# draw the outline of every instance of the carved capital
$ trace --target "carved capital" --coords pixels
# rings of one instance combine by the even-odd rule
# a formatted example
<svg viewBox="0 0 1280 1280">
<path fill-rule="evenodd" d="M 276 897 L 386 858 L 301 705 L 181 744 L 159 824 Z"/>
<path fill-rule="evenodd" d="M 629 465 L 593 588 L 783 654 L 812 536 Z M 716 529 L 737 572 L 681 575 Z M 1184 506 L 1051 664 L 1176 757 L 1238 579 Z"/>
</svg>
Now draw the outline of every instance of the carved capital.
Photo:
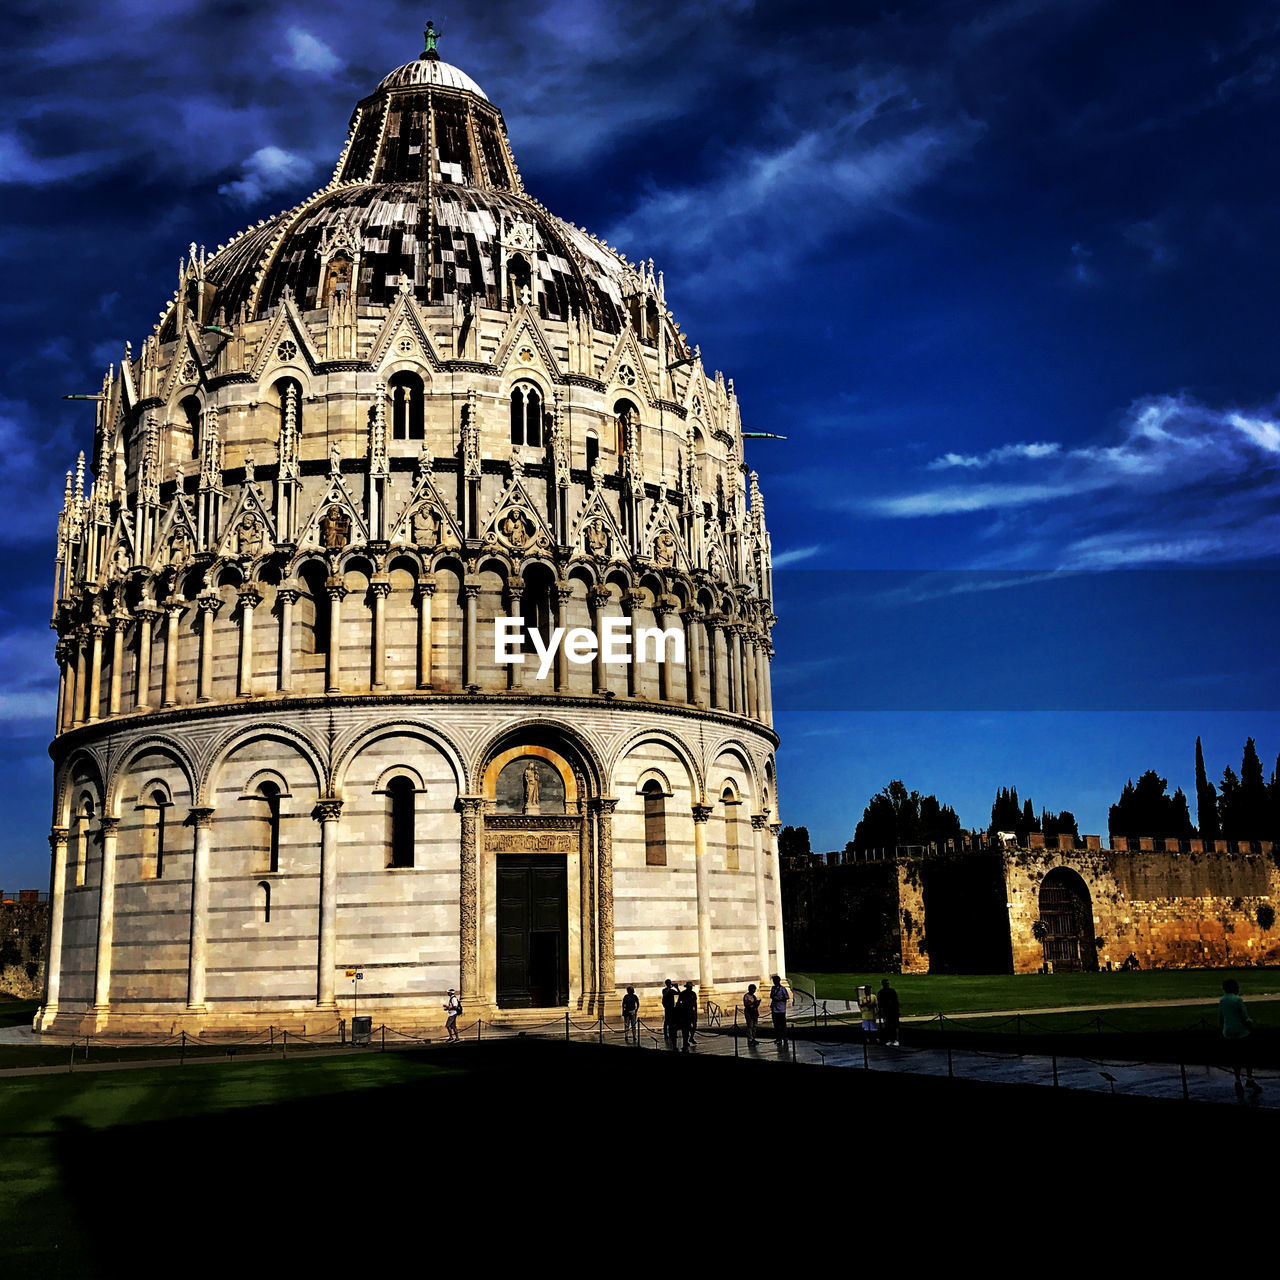
<svg viewBox="0 0 1280 1280">
<path fill-rule="evenodd" d="M 242 608 L 254 609 L 262 600 L 263 596 L 255 583 L 245 583 L 238 588 L 238 599 Z"/>
<path fill-rule="evenodd" d="M 217 594 L 201 594 L 197 600 L 198 610 L 207 615 L 216 615 L 223 605 L 222 599 Z M 168 606 L 167 611 L 171 617 L 175 615 L 175 606 Z"/>
<path fill-rule="evenodd" d="M 624 599 L 628 610 L 633 612 L 637 609 L 645 607 L 648 599 L 647 593 L 638 589 L 634 589 L 625 593 Z"/>
<path fill-rule="evenodd" d="M 344 801 L 336 797 L 322 797 L 317 802 L 312 814 L 319 823 L 337 822 L 340 818 Z"/>
<path fill-rule="evenodd" d="M 709 819 L 713 812 L 714 806 L 707 804 L 694 804 L 692 807 L 692 815 L 696 824 L 705 824 Z"/>
<path fill-rule="evenodd" d="M 56 826 L 51 829 L 48 839 L 52 851 L 56 856 L 59 846 L 65 848 L 69 839 L 69 829 L 65 827 Z"/>
<path fill-rule="evenodd" d="M 123 819 L 108 815 L 102 815 L 99 820 L 99 829 L 103 837 L 115 837 Z"/>
<path fill-rule="evenodd" d="M 483 813 L 485 802 L 484 796 L 458 796 L 455 802 L 455 806 L 460 812 L 474 816 Z"/>
<path fill-rule="evenodd" d="M 420 595 L 427 596 L 434 595 L 437 587 L 437 580 L 435 574 L 430 572 L 422 572 L 417 579 L 417 588 Z"/>
<path fill-rule="evenodd" d="M 133 617 L 142 624 L 152 624 L 162 616 L 162 611 L 158 608 L 146 606 L 140 606 L 134 610 Z"/>
<path fill-rule="evenodd" d="M 593 586 L 587 590 L 587 602 L 593 613 L 609 602 L 612 596 L 608 588 L 600 586 Z"/>
<path fill-rule="evenodd" d="M 615 811 L 619 802 L 618 798 L 604 797 L 599 797 L 593 801 L 602 815 L 611 816 Z"/>
<path fill-rule="evenodd" d="M 376 578 L 370 581 L 370 590 L 373 595 L 384 599 L 391 593 L 392 587 L 391 583 L 389 579 L 381 578 Z"/>
<path fill-rule="evenodd" d="M 349 592 L 345 585 L 344 578 L 335 574 L 326 580 L 325 589 L 331 600 L 335 599 L 339 601 L 343 600 Z"/>
<path fill-rule="evenodd" d="M 778 836 L 782 828 L 782 824 L 778 822 L 769 824 L 769 829 L 775 840 Z"/>
<path fill-rule="evenodd" d="M 751 815 L 751 824 L 753 829 L 759 831 L 766 829 L 768 826 L 768 813 Z"/>
<path fill-rule="evenodd" d="M 481 590 L 481 583 L 477 582 L 465 582 L 463 585 L 463 591 L 466 599 L 470 600 L 478 598 Z"/>
<path fill-rule="evenodd" d="M 189 809 L 189 820 L 191 825 L 198 830 L 210 830 L 215 809 L 209 806 L 195 806 Z"/>
<path fill-rule="evenodd" d="M 299 589 L 290 587 L 282 587 L 277 589 L 276 593 L 276 597 L 279 602 L 290 605 L 296 603 L 302 594 Z"/>
</svg>

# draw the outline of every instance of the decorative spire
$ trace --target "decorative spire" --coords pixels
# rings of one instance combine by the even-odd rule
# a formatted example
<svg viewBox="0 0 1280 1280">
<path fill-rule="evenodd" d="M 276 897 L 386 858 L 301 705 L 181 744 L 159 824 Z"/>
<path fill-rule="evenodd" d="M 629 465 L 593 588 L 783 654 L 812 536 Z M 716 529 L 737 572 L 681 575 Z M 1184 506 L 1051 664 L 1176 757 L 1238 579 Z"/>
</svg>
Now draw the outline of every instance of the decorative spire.
<svg viewBox="0 0 1280 1280">
<path fill-rule="evenodd" d="M 433 21 L 429 20 L 424 33 L 424 49 L 420 60 L 440 61 L 437 49 L 437 42 L 442 33 L 435 30 Z"/>
<path fill-rule="evenodd" d="M 384 382 L 379 381 L 376 387 L 372 418 L 370 424 L 369 449 L 369 458 L 371 469 L 378 471 L 385 471 L 387 467 L 386 432 L 386 399 L 387 387 Z"/>
</svg>

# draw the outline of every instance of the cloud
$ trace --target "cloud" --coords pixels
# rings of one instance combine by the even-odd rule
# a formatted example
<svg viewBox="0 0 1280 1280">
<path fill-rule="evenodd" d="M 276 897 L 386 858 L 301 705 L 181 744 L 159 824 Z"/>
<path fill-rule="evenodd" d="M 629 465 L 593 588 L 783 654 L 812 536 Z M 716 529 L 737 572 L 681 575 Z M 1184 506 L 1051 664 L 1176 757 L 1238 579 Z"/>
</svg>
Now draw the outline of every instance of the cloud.
<svg viewBox="0 0 1280 1280">
<path fill-rule="evenodd" d="M 314 167 L 311 162 L 300 156 L 273 145 L 268 145 L 257 150 L 245 160 L 240 178 L 218 187 L 219 194 L 226 196 L 243 206 L 252 206 L 278 191 L 299 187 L 305 184 Z"/>
<path fill-rule="evenodd" d="M 771 565 L 775 569 L 784 568 L 812 558 L 823 552 L 825 548 L 821 543 L 785 551 L 773 556 Z"/>
<path fill-rule="evenodd" d="M 56 667 L 53 660 L 54 636 L 48 628 L 24 627 L 0 632 L 0 723 L 10 726 L 25 722 L 43 720 L 52 725 L 55 709 L 57 681 Z"/>
<path fill-rule="evenodd" d="M 1054 456 L 1062 451 L 1059 442 L 1031 442 L 1006 445 L 993 449 L 982 455 L 962 455 L 950 452 L 929 462 L 927 470 L 943 470 L 952 468 L 983 469 L 996 464 L 1018 459 L 1032 460 Z"/>
<path fill-rule="evenodd" d="M 885 518 L 900 519 L 995 513 L 1004 550 L 990 559 L 1012 564 L 1034 553 L 1064 568 L 1092 568 L 1257 559 L 1280 555 L 1280 406 L 1245 409 L 1213 407 L 1182 394 L 1143 398 L 1133 403 L 1118 425 L 1117 439 L 1068 449 L 1056 442 L 1003 445 L 982 455 L 945 454 L 926 465 L 930 471 L 1002 469 L 1002 478 L 925 487 L 862 501 L 860 509 Z"/>
<path fill-rule="evenodd" d="M 276 63 L 295 70 L 314 73 L 326 78 L 332 75 L 343 67 L 343 63 L 328 45 L 304 28 L 291 25 L 285 33 L 286 50 L 277 56 Z"/>
<path fill-rule="evenodd" d="M 42 186 L 66 181 L 98 168 L 113 155 L 108 151 L 87 151 L 58 156 L 46 156 L 35 154 L 26 139 L 13 130 L 0 131 L 0 184 L 15 185 Z"/>
</svg>

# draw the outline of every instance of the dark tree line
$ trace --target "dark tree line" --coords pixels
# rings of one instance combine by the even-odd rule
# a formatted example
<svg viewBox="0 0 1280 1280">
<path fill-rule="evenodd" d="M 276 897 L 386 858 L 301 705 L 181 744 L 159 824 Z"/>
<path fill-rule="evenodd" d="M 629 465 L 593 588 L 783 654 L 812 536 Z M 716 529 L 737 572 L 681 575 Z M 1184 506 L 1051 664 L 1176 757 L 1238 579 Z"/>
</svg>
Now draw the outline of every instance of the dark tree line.
<svg viewBox="0 0 1280 1280">
<path fill-rule="evenodd" d="M 952 808 L 941 804 L 935 795 L 923 795 L 913 790 L 909 791 L 901 780 L 895 780 L 870 800 L 856 828 L 853 841 L 846 847 L 846 853 L 883 849 L 890 850 L 898 846 L 942 844 L 963 834 L 958 816 Z"/>
<path fill-rule="evenodd" d="M 1063 810 L 1057 813 L 1042 808 L 1040 818 L 1036 816 L 1034 806 L 1028 797 L 1020 808 L 1016 787 L 999 789 L 992 805 L 990 825 L 987 832 L 994 838 L 996 832 L 1013 832 L 1019 845 L 1026 845 L 1030 833 L 1042 833 L 1047 837 L 1062 835 L 1079 836 L 1077 820 L 1071 811 Z"/>
<path fill-rule="evenodd" d="M 1280 756 L 1268 782 L 1253 738 L 1249 737 L 1244 746 L 1239 775 L 1229 765 L 1225 767 L 1218 788 L 1208 781 L 1200 738 L 1196 742 L 1196 772 L 1197 818 L 1201 838 L 1205 840 L 1269 840 L 1280 842 Z"/>
</svg>

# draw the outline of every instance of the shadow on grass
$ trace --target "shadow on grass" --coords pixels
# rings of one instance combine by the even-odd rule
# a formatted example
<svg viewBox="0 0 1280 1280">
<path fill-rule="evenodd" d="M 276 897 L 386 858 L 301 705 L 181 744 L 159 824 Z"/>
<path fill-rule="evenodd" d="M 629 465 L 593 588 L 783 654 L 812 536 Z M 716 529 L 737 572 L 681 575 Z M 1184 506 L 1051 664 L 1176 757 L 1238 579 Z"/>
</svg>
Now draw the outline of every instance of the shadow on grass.
<svg viewBox="0 0 1280 1280">
<path fill-rule="evenodd" d="M 986 1167 L 998 1172 L 1006 1208 L 1024 1192 L 1008 1170 L 1025 1165 L 1025 1142 L 1045 1130 L 1079 1135 L 1056 1156 L 1055 1176 L 1089 1181 L 1112 1129 L 1157 1162 L 1219 1137 L 1226 1113 L 1221 1107 L 814 1067 L 752 1064 L 723 1059 L 528 1041 L 466 1045 L 456 1050 L 385 1056 L 399 1081 L 382 1087 L 96 1129 L 65 1119 L 52 1135 L 50 1185 L 40 1201 L 41 1222 L 21 1252 L 40 1274 L 116 1275 L 123 1268 L 258 1272 L 353 1256 L 378 1269 L 404 1257 L 424 1264 L 460 1257 L 493 1266 L 592 1259 L 591 1244 L 631 1223 L 673 1221 L 673 1205 L 697 1207 L 697 1239 L 711 1241 L 745 1210 L 766 1211 L 770 1186 L 802 1187 L 805 1216 L 835 1225 L 847 1220 L 854 1175 L 862 1186 L 910 1186 L 929 1204 L 944 1191 L 948 1210 L 990 1193 Z M 1232 1117 L 1232 1123 L 1280 1134 L 1276 1117 L 1256 1111 Z"/>
</svg>

